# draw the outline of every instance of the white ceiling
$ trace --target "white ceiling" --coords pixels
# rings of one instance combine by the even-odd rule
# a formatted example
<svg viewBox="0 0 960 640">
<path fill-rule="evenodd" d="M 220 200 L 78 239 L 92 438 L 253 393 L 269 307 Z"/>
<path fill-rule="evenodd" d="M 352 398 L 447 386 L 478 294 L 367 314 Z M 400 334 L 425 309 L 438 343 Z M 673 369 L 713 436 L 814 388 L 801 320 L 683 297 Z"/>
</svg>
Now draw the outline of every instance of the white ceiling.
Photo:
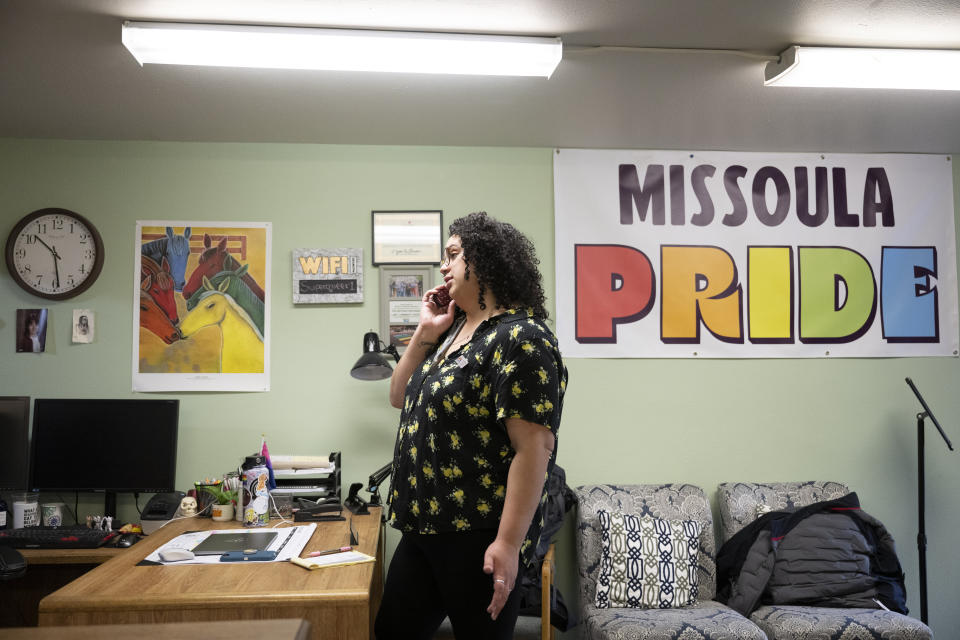
<svg viewBox="0 0 960 640">
<path fill-rule="evenodd" d="M 761 60 L 715 53 L 659 53 L 632 51 L 568 51 L 551 79 L 461 77 L 152 66 L 140 67 L 119 41 L 123 19 L 276 24 L 560 36 L 569 49 L 594 46 L 732 49 L 774 56 L 790 44 L 943 48 L 960 48 L 960 0 L 233 0 L 0 0 L 0 137 L 394 144 L 676 149 L 960 153 L 960 92 L 763 88 Z"/>
</svg>

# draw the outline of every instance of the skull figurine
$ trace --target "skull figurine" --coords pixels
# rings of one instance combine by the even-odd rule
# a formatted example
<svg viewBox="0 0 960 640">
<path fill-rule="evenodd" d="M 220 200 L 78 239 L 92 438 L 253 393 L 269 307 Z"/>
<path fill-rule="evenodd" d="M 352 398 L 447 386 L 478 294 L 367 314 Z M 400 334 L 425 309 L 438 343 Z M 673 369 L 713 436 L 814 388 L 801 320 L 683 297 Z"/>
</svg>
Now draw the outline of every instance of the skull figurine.
<svg viewBox="0 0 960 640">
<path fill-rule="evenodd" d="M 197 502 L 196 498 L 189 496 L 182 498 L 180 506 L 181 515 L 186 516 L 194 516 L 197 512 Z"/>
</svg>

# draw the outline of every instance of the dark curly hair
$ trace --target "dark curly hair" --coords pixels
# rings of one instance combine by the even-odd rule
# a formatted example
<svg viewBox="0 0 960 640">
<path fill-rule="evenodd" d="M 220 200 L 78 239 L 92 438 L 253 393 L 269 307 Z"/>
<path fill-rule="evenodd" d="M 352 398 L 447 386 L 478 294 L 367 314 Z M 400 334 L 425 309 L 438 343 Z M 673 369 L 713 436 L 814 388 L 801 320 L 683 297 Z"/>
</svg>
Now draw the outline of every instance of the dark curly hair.
<svg viewBox="0 0 960 640">
<path fill-rule="evenodd" d="M 30 338 L 30 324 L 34 324 L 39 330 L 39 318 L 37 312 L 32 311 L 28 313 L 24 319 L 23 332 L 23 336 L 26 338 Z"/>
<path fill-rule="evenodd" d="M 533 315 L 544 319 L 548 318 L 538 259 L 532 242 L 512 225 L 497 220 L 482 212 L 475 212 L 453 221 L 449 227 L 449 234 L 459 236 L 465 262 L 465 278 L 469 279 L 472 273 L 476 275 L 479 288 L 479 299 L 481 310 L 486 308 L 483 298 L 487 289 L 491 291 L 498 304 L 507 308 L 533 308 Z"/>
</svg>

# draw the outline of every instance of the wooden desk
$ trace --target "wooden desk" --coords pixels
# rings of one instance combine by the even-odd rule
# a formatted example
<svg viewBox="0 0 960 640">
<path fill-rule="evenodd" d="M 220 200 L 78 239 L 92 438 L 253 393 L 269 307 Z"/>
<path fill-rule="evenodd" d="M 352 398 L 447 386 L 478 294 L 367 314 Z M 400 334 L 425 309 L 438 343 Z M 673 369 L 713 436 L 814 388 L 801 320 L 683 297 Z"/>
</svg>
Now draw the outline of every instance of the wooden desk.
<svg viewBox="0 0 960 640">
<path fill-rule="evenodd" d="M 265 637 L 274 640 L 310 640 L 310 624 L 303 620 L 293 620 L 281 619 L 253 621 L 244 620 L 220 622 L 216 624 L 206 622 L 121 625 L 102 625 L 4 629 L 3 640 L 120 640 L 126 638 L 141 640 L 260 640 Z"/>
<path fill-rule="evenodd" d="M 29 566 L 42 565 L 98 565 L 106 562 L 124 553 L 127 548 L 102 547 L 94 549 L 19 549 Z"/>
<path fill-rule="evenodd" d="M 95 549 L 19 549 L 28 564 L 28 569 L 25 575 L 15 580 L 7 581 L 0 581 L 0 628 L 31 626 L 37 626 L 39 602 L 47 596 L 105 562 L 124 553 L 127 549 L 106 547 Z"/>
<path fill-rule="evenodd" d="M 39 626 L 56 626 L 302 618 L 310 621 L 313 639 L 329 638 L 366 640 L 372 636 L 373 621 L 382 595 L 383 556 L 380 552 L 380 510 L 372 509 L 370 515 L 353 516 L 353 526 L 361 541 L 358 550 L 377 557 L 377 562 L 309 571 L 288 563 L 231 563 L 224 565 L 136 566 L 150 553 L 185 531 L 236 527 L 236 522 L 225 523 L 202 519 L 180 520 L 167 525 L 142 541 L 42 600 L 39 607 Z M 322 522 L 303 551 L 332 548 L 349 544 L 348 522 Z"/>
</svg>

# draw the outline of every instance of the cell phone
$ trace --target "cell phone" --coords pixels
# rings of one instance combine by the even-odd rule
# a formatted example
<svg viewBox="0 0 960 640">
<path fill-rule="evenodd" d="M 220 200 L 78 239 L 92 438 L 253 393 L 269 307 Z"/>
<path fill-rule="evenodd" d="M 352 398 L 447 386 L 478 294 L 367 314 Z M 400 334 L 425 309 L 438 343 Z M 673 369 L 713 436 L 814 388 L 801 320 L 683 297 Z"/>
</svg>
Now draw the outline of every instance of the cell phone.
<svg viewBox="0 0 960 640">
<path fill-rule="evenodd" d="M 277 551 L 261 550 L 247 550 L 245 551 L 232 551 L 224 553 L 220 557 L 220 562 L 256 561 L 272 561 L 276 559 L 277 555 Z"/>
<path fill-rule="evenodd" d="M 445 309 L 449 305 L 451 298 L 446 287 L 442 286 L 432 296 L 432 301 L 441 309 Z"/>
</svg>

